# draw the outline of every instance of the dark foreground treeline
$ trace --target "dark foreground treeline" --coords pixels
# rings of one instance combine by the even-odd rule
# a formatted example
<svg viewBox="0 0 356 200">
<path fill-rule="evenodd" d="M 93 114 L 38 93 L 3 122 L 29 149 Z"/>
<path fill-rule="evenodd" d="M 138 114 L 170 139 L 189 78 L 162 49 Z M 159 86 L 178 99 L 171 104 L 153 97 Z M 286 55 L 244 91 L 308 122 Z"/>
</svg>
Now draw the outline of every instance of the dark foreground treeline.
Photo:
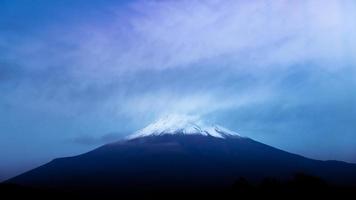
<svg viewBox="0 0 356 200">
<path fill-rule="evenodd" d="M 260 198 L 268 198 L 273 197 L 294 199 L 295 198 L 306 198 L 311 197 L 315 198 L 356 199 L 356 187 L 350 186 L 340 186 L 330 185 L 320 178 L 303 174 L 296 174 L 293 179 L 286 181 L 282 181 L 272 178 L 267 178 L 257 184 L 253 184 L 241 176 L 235 183 L 229 187 L 223 188 L 199 188 L 183 189 L 178 187 L 167 189 L 146 190 L 143 188 L 136 188 L 129 190 L 99 190 L 95 188 L 83 190 L 67 190 L 49 189 L 25 187 L 11 184 L 0 184 L 0 199 L 11 199 L 15 198 L 28 199 L 36 198 L 47 199 L 128 199 L 136 198 L 143 199 L 189 199 L 193 198 L 204 199 L 232 199 L 251 198 L 255 197 Z"/>
</svg>

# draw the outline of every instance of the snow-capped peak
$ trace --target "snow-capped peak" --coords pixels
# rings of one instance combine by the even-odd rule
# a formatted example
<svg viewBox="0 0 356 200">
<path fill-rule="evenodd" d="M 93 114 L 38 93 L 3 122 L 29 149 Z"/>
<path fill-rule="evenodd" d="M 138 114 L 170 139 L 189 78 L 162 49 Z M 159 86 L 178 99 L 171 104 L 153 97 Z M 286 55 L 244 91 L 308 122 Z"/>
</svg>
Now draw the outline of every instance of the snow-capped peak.
<svg viewBox="0 0 356 200">
<path fill-rule="evenodd" d="M 200 120 L 196 117 L 192 116 L 171 115 L 166 117 L 162 118 L 140 130 L 131 135 L 126 138 L 131 139 L 149 136 L 174 135 L 174 134 L 185 135 L 197 135 L 210 136 L 220 138 L 241 137 L 239 134 L 217 125 L 207 126 Z"/>
</svg>

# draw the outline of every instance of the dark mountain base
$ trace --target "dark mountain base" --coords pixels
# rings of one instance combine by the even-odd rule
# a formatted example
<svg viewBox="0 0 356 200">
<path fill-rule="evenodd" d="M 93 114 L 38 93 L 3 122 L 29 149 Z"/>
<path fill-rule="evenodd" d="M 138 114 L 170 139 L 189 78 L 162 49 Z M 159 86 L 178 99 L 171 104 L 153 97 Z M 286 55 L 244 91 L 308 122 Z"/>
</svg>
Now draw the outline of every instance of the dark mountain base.
<svg viewBox="0 0 356 200">
<path fill-rule="evenodd" d="M 231 199 L 237 199 L 241 197 L 262 197 L 273 196 L 285 198 L 303 196 L 329 197 L 333 196 L 337 197 L 351 195 L 356 196 L 356 165 L 337 161 L 320 161 L 310 159 L 280 150 L 247 138 L 235 138 L 225 139 L 203 136 L 194 136 L 168 135 L 164 136 L 147 137 L 122 141 L 102 146 L 90 152 L 78 156 L 56 159 L 42 166 L 6 181 L 6 183 L 15 185 L 4 185 L 2 191 L 8 195 L 23 195 L 23 197 L 38 196 L 46 198 L 61 197 L 65 199 L 69 197 L 88 198 L 103 198 L 120 199 L 138 198 L 145 199 L 149 197 L 165 199 L 177 198 L 182 199 L 191 199 L 195 197 L 199 199 L 220 199 L 225 196 Z M 18 187 L 27 186 L 32 188 Z"/>
<path fill-rule="evenodd" d="M 94 188 L 88 189 L 50 189 L 25 187 L 13 184 L 0 184 L 0 193 L 2 197 L 13 198 L 22 198 L 65 199 L 78 198 L 95 199 L 99 198 L 112 199 L 126 199 L 130 198 L 151 199 L 184 199 L 188 198 L 209 199 L 230 199 L 253 198 L 268 198 L 272 197 L 277 198 L 299 198 L 312 197 L 335 198 L 339 199 L 345 197 L 352 199 L 356 198 L 356 187 L 350 187 L 329 185 L 320 178 L 303 174 L 296 174 L 292 180 L 286 181 L 282 181 L 272 178 L 267 178 L 258 184 L 252 184 L 244 178 L 237 179 L 234 184 L 229 187 L 219 188 L 183 188 L 178 186 L 175 188 L 157 188 L 149 190 L 145 188 L 126 188 L 125 190 L 115 189 L 100 189 Z"/>
</svg>

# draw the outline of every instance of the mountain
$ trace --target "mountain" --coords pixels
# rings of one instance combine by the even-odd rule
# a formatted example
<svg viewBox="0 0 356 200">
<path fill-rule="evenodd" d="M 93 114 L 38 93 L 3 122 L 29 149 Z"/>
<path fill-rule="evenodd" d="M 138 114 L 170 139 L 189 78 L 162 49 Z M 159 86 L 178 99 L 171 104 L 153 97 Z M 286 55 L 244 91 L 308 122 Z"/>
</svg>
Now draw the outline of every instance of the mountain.
<svg viewBox="0 0 356 200">
<path fill-rule="evenodd" d="M 107 144 L 87 153 L 73 157 L 59 158 L 37 168 L 6 181 L 14 184 L 39 188 L 66 189 L 70 190 L 123 191 L 187 189 L 191 190 L 212 188 L 216 189 L 229 187 L 242 177 L 253 183 L 261 182 L 266 178 L 272 178 L 280 180 L 289 180 L 297 173 L 308 174 L 319 177 L 331 184 L 340 185 L 356 186 L 356 165 L 337 161 L 322 161 L 310 159 L 283 151 L 242 136 L 221 126 L 207 126 L 189 119 L 177 117 L 170 117 L 156 122 L 118 142 Z"/>
</svg>

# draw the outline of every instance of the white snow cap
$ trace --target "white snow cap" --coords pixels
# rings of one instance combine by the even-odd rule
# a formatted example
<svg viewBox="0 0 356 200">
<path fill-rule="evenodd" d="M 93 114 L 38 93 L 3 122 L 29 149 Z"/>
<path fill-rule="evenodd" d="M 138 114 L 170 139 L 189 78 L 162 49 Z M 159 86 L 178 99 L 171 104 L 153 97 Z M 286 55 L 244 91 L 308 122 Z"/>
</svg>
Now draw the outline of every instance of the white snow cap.
<svg viewBox="0 0 356 200">
<path fill-rule="evenodd" d="M 241 137 L 239 134 L 217 125 L 207 126 L 199 119 L 200 118 L 195 116 L 179 115 L 171 115 L 164 117 L 149 125 L 142 129 L 127 137 L 127 139 L 131 139 L 149 136 L 174 135 L 174 134 L 185 135 L 197 135 L 210 136 L 220 138 Z"/>
</svg>

